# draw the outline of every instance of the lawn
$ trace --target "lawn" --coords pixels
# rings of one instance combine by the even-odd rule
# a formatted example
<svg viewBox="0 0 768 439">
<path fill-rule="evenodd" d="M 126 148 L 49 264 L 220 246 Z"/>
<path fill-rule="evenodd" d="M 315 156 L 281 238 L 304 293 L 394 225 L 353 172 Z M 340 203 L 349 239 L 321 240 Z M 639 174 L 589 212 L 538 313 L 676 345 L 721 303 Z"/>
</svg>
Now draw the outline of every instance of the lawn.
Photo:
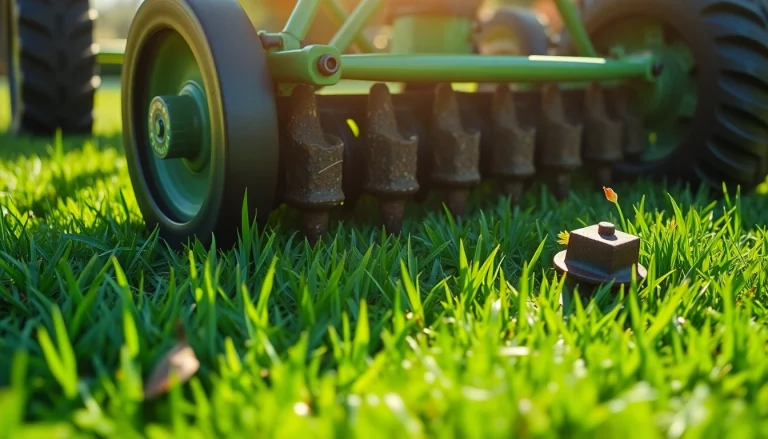
<svg viewBox="0 0 768 439">
<path fill-rule="evenodd" d="M 198 246 L 173 253 L 142 222 L 132 194 L 120 140 L 119 93 L 112 84 L 98 95 L 98 135 L 91 139 L 22 139 L 0 134 L 0 377 L 0 438 L 139 437 L 234 437 L 677 438 L 765 438 L 768 431 L 768 271 L 768 197 L 764 186 L 757 193 L 714 200 L 702 192 L 650 181 L 614 185 L 624 220 L 602 192 L 579 180 L 568 201 L 558 203 L 536 184 L 514 212 L 485 186 L 477 191 L 467 216 L 454 222 L 433 200 L 422 206 L 410 205 L 402 236 L 386 238 L 376 226 L 375 204 L 365 199 L 353 214 L 334 218 L 330 236 L 313 249 L 296 233 L 297 215 L 288 208 L 275 212 L 266 231 L 250 228 L 237 248 L 222 252 Z M 602 220 L 613 220 L 619 229 L 642 237 L 641 263 L 650 269 L 647 280 L 614 296 L 603 287 L 592 301 L 576 301 L 567 310 L 558 305 L 562 287 L 552 268 L 553 255 L 564 248 L 557 234 Z M 200 367 L 190 380 L 154 398 L 143 400 L 142 390 L 161 357 L 175 346 L 179 321 Z M 0 128 L 7 124 L 7 91 L 0 87 Z"/>
</svg>

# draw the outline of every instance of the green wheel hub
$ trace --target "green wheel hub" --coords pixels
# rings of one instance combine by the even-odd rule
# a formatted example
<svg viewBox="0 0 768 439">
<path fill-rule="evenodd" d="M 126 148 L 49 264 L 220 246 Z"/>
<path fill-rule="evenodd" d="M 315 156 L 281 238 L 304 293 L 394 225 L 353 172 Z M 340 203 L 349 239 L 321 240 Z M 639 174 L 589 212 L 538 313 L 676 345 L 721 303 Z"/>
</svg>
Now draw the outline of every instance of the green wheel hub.
<svg viewBox="0 0 768 439">
<path fill-rule="evenodd" d="M 181 158 L 193 161 L 197 159 L 203 163 L 207 161 L 206 155 L 200 156 L 203 151 L 204 137 L 209 138 L 209 134 L 204 135 L 203 125 L 207 123 L 207 105 L 204 97 L 196 84 L 191 84 L 178 96 L 157 96 L 150 102 L 149 117 L 150 142 L 153 151 L 158 159 L 177 159 Z M 191 169 L 199 170 L 200 166 L 196 166 Z M 191 95 L 193 93 L 199 96 Z"/>
<path fill-rule="evenodd" d="M 597 49 L 605 53 L 625 53 L 652 52 L 658 67 L 656 83 L 637 82 L 634 86 L 635 112 L 644 116 L 646 130 L 647 148 L 644 154 L 636 159 L 648 162 L 662 160 L 674 151 L 682 142 L 691 124 L 698 102 L 695 61 L 690 49 L 681 36 L 669 28 L 659 19 L 643 17 L 634 17 L 615 22 L 612 26 L 601 29 L 592 39 Z"/>
<path fill-rule="evenodd" d="M 144 95 L 149 104 L 146 109 L 148 158 L 153 176 L 157 183 L 157 194 L 170 215 L 180 221 L 188 221 L 194 218 L 202 208 L 211 179 L 210 158 L 211 135 L 210 130 L 211 121 L 202 74 L 192 50 L 179 33 L 168 31 L 154 40 L 155 54 L 149 63 L 150 73 Z"/>
</svg>

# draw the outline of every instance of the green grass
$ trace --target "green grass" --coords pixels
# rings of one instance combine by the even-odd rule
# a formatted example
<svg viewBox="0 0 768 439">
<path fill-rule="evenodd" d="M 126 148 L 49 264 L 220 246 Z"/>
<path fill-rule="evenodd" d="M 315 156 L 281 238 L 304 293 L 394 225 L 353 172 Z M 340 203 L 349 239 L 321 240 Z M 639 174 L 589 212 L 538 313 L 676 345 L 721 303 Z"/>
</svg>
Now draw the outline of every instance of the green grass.
<svg viewBox="0 0 768 439">
<path fill-rule="evenodd" d="M 98 135 L 93 139 L 29 140 L 0 135 L 0 196 L 0 438 L 69 437 L 271 437 L 642 438 L 765 437 L 768 426 L 768 317 L 767 313 L 768 199 L 764 186 L 755 194 L 712 201 L 702 193 L 649 181 L 615 186 L 626 224 L 601 192 L 580 183 L 566 202 L 559 203 L 535 185 L 519 211 L 512 211 L 483 187 L 477 193 L 467 217 L 454 222 L 433 202 L 410 207 L 403 237 L 387 239 L 376 226 L 371 200 L 365 200 L 353 215 L 335 218 L 330 236 L 315 249 L 294 233 L 297 215 L 288 209 L 276 212 L 267 231 L 250 228 L 236 249 L 221 253 L 198 245 L 183 252 L 172 253 L 142 222 L 133 197 L 120 143 L 119 96 L 114 89 L 100 93 Z M 602 288 L 592 302 L 578 301 L 564 311 L 558 304 L 562 288 L 551 267 L 559 232 L 610 219 L 622 230 L 642 236 L 641 263 L 650 268 L 646 281 L 614 296 Z M 155 399 L 142 401 L 142 386 L 159 359 L 174 345 L 174 322 L 182 321 L 201 368 L 188 382 Z M 6 96 L 0 91 L 0 124 L 7 123 Z"/>
</svg>

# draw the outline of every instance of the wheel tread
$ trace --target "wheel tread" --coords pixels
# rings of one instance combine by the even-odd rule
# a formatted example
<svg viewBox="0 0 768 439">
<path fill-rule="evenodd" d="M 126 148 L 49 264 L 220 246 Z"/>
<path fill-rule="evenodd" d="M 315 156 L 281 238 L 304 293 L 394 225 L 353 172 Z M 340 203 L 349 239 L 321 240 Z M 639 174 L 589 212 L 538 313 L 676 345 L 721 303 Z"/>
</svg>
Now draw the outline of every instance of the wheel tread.
<svg viewBox="0 0 768 439">
<path fill-rule="evenodd" d="M 738 4 L 728 1 L 717 1 L 702 9 L 702 15 L 708 18 L 728 17 L 734 19 L 747 21 L 757 26 L 763 30 L 766 26 L 765 19 L 757 4 L 746 5 L 748 4 Z"/>
<path fill-rule="evenodd" d="M 739 178 L 742 173 L 747 172 L 753 175 L 758 171 L 754 157 L 750 154 L 746 153 L 739 147 L 737 143 L 715 134 L 707 143 L 707 147 L 709 151 L 716 159 L 714 165 L 720 168 L 721 171 L 735 178 Z"/>
<path fill-rule="evenodd" d="M 93 104 L 98 73 L 95 47 L 93 43 L 94 15 L 91 11 L 89 0 L 74 0 L 51 2 L 44 0 L 17 0 L 19 7 L 18 31 L 20 68 L 21 72 L 20 97 L 23 103 L 20 130 L 33 134 L 49 135 L 59 128 L 66 133 L 89 133 L 93 124 Z"/>
</svg>

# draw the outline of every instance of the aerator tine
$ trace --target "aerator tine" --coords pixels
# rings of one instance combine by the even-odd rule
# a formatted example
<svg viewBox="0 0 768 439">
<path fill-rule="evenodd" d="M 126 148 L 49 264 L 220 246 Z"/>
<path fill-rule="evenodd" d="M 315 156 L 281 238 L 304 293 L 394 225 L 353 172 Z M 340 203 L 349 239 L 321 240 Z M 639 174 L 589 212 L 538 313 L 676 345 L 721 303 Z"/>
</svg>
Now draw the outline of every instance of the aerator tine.
<svg viewBox="0 0 768 439">
<path fill-rule="evenodd" d="M 581 155 L 582 125 L 571 122 L 566 114 L 559 87 L 555 84 L 547 84 L 542 87 L 541 94 L 541 114 L 537 149 L 539 154 L 538 163 L 549 175 L 551 189 L 558 200 L 564 200 L 568 195 L 570 189 L 571 173 L 582 166 Z"/>
<path fill-rule="evenodd" d="M 457 98 L 450 84 L 443 83 L 436 86 L 431 126 L 431 136 L 429 148 L 431 152 L 432 166 L 431 181 L 439 188 L 443 189 L 445 202 L 452 215 L 459 216 L 463 213 L 472 188 L 480 183 L 480 132 L 469 132 L 465 130 L 462 122 Z"/>
<path fill-rule="evenodd" d="M 507 85 L 498 85 L 494 93 L 492 103 L 490 149 L 490 174 L 501 179 L 503 194 L 510 198 L 510 203 L 514 206 L 519 204 L 523 194 L 524 180 L 535 175 L 534 157 L 536 136 L 536 128 L 525 126 L 518 117 L 516 105 L 511 91 Z"/>
<path fill-rule="evenodd" d="M 285 129 L 287 140 L 284 153 L 287 159 L 285 164 L 286 184 L 284 198 L 287 204 L 302 211 L 302 231 L 312 245 L 325 234 L 328 226 L 330 210 L 344 201 L 344 195 L 342 189 L 342 169 L 344 144 L 339 137 L 323 132 L 318 115 L 319 113 L 314 89 L 307 85 L 297 85 L 293 90 L 291 98 L 291 110 Z"/>
<path fill-rule="evenodd" d="M 613 167 L 614 163 L 620 161 L 623 155 L 622 144 L 624 128 L 622 123 L 614 120 L 607 113 L 604 97 L 604 93 L 597 83 L 591 83 L 585 91 L 584 107 L 585 121 L 584 158 L 588 165 L 592 166 L 598 188 L 611 185 Z"/>
<path fill-rule="evenodd" d="M 609 101 L 612 111 L 615 116 L 622 124 L 622 138 L 623 154 L 626 159 L 636 159 L 644 153 L 647 147 L 646 138 L 644 133 L 645 129 L 642 119 L 633 111 L 630 105 L 630 97 L 631 93 L 628 88 L 623 86 L 614 88 L 609 95 Z"/>
<path fill-rule="evenodd" d="M 398 125 L 390 92 L 385 84 L 377 83 L 371 87 L 368 99 L 367 120 L 367 128 L 365 136 L 365 173 L 364 190 L 378 198 L 381 221 L 388 233 L 399 233 L 402 227 L 405 205 L 407 198 L 418 191 L 420 187 L 417 180 L 418 138 L 415 134 L 408 138 L 402 135 Z"/>
</svg>

